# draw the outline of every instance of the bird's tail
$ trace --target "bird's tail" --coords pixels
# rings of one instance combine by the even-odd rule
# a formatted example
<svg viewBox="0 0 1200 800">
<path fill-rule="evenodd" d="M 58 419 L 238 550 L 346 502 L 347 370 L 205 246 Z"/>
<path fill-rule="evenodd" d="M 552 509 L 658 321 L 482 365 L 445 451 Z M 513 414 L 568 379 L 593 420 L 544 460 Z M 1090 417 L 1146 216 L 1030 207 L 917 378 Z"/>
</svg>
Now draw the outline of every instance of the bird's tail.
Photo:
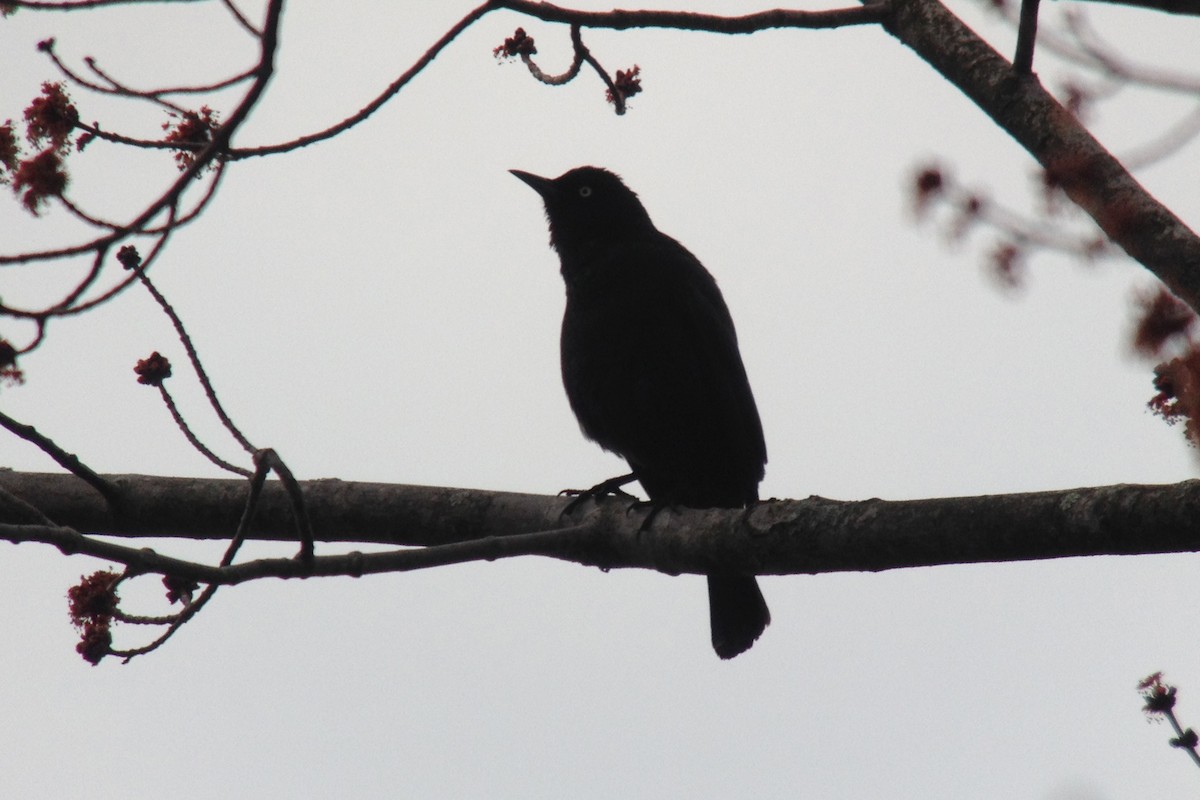
<svg viewBox="0 0 1200 800">
<path fill-rule="evenodd" d="M 746 576 L 708 575 L 708 586 L 712 642 L 715 652 L 723 659 L 730 659 L 749 649 L 761 634 L 770 621 L 770 613 L 755 578 Z"/>
</svg>

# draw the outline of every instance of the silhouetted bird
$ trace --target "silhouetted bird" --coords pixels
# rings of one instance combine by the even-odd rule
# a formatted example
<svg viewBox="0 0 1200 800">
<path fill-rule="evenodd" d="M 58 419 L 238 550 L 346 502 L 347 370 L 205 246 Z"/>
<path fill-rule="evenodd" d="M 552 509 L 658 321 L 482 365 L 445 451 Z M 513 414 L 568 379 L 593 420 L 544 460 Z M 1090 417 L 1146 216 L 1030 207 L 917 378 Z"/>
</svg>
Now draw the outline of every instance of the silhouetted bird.
<svg viewBox="0 0 1200 800">
<path fill-rule="evenodd" d="M 510 171 L 544 198 L 551 245 L 559 254 L 567 298 L 561 336 L 561 368 L 568 400 L 585 436 L 624 458 L 656 507 L 679 505 L 697 508 L 742 507 L 757 500 L 767 456 L 760 420 L 738 347 L 734 324 L 714 279 L 697 259 L 676 240 L 658 231 L 636 195 L 614 173 L 595 167 L 578 167 L 553 180 L 516 170 Z M 708 576 L 712 644 L 720 658 L 731 658 L 750 648 L 771 619 L 755 577 L 717 572 Z M 632 479 L 628 476 L 598 485 L 608 490 Z"/>
</svg>

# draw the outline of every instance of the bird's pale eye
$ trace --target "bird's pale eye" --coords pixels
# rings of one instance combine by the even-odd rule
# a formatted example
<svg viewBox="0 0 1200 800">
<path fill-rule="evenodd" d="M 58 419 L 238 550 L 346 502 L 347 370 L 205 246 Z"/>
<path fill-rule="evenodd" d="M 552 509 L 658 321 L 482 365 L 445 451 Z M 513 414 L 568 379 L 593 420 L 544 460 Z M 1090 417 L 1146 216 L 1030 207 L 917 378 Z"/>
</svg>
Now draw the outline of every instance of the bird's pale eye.
<svg viewBox="0 0 1200 800">
<path fill-rule="evenodd" d="M 579 196 L 583 198 L 587 198 L 591 196 L 593 192 L 592 188 L 589 186 L 581 186 L 578 191 L 579 191 Z"/>
</svg>

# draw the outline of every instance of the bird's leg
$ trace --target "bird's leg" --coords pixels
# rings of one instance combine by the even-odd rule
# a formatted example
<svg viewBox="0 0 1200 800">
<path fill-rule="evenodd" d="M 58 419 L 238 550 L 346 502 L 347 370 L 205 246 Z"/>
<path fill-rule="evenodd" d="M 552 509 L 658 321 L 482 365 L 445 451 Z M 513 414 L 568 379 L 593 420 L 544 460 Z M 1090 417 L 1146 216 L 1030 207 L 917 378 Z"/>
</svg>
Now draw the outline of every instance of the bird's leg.
<svg viewBox="0 0 1200 800">
<path fill-rule="evenodd" d="M 636 480 L 636 474 L 632 473 L 608 479 L 586 490 L 568 489 L 560 491 L 558 495 L 574 497 L 573 501 L 561 512 L 562 516 L 570 515 L 580 504 L 590 499 L 594 500 L 607 496 L 618 496 L 630 499 L 636 500 L 635 496 L 623 490 L 622 487 Z"/>
</svg>

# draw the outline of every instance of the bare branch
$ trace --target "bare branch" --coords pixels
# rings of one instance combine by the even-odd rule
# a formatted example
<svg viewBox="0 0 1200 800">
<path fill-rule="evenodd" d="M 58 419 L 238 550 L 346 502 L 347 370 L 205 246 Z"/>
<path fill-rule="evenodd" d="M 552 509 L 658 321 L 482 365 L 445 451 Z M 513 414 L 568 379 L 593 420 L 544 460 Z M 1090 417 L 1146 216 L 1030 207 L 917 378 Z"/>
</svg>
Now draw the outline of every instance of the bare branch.
<svg viewBox="0 0 1200 800">
<path fill-rule="evenodd" d="M 95 490 L 111 505 L 115 505 L 120 498 L 116 489 L 88 467 L 75 455 L 66 451 L 45 435 L 40 433 L 32 426 L 21 423 L 0 411 L 0 426 L 37 447 L 52 458 L 55 462 L 81 479 Z"/>
<path fill-rule="evenodd" d="M 160 574 L 195 580 L 211 587 L 233 585 L 264 578 L 301 578 L 343 576 L 359 577 L 370 574 L 411 571 L 476 561 L 535 555 L 557 555 L 573 561 L 569 554 L 579 547 L 581 540 L 594 537 L 594 525 L 579 525 L 533 533 L 471 540 L 421 548 L 371 553 L 352 552 L 338 555 L 316 557 L 309 561 L 293 558 L 264 558 L 237 564 L 208 565 L 165 556 L 146 548 L 134 548 L 83 535 L 70 528 L 48 525 L 12 525 L 0 522 L 0 538 L 16 543 L 39 542 L 53 545 L 66 554 L 86 555 L 128 565 L 130 574 Z"/>
<path fill-rule="evenodd" d="M 653 27 L 732 34 L 749 33 L 776 28 L 833 28 L 852 25 L 877 24 L 886 18 L 887 0 L 860 7 L 820 11 L 771 10 L 735 17 L 672 11 L 628 11 L 592 12 L 560 7 L 547 3 L 522 0 L 489 0 L 464 16 L 441 37 L 407 70 L 374 99 L 350 117 L 321 131 L 278 144 L 232 150 L 228 155 L 231 160 L 290 151 L 331 138 L 365 120 L 394 96 L 431 63 L 437 55 L 471 25 L 492 11 L 503 9 L 513 10 L 542 20 L 579 26 L 620 30 Z"/>
<path fill-rule="evenodd" d="M 215 389 L 201 361 L 198 353 L 181 319 L 167 299 L 158 291 L 141 266 L 134 265 L 133 270 L 154 299 L 170 320 L 200 382 L 210 405 L 226 429 L 243 448 L 248 453 L 253 454 L 257 450 L 242 433 L 225 411 L 217 396 Z M 176 414 L 176 419 L 181 421 L 181 417 Z"/>
<path fill-rule="evenodd" d="M 1193 74 L 1178 72 L 1131 62 L 1117 55 L 1117 49 L 1103 39 L 1091 25 L 1087 16 L 1078 10 L 1065 14 L 1067 29 L 1079 51 L 1097 67 L 1112 77 L 1122 80 L 1190 94 L 1200 92 L 1200 79 Z"/>
<path fill-rule="evenodd" d="M 563 85 L 571 81 L 578 75 L 583 62 L 584 49 L 579 38 L 579 26 L 572 26 L 571 32 L 573 47 L 573 57 L 571 63 L 566 71 L 558 75 L 552 75 L 545 72 L 536 64 L 530 55 L 522 53 L 521 60 L 536 80 L 545 84 L 554 86 Z"/>
<path fill-rule="evenodd" d="M 32 10 L 51 11 L 71 11 L 123 5 L 142 4 L 185 3 L 194 3 L 203 2 L 207 0 L 63 0 L 59 3 L 45 0 L 6 0 L 6 5 Z"/>
<path fill-rule="evenodd" d="M 493 0 L 485 4 L 487 11 L 504 8 L 546 21 L 575 24 L 585 27 L 624 30 L 638 28 L 667 28 L 728 34 L 745 34 L 778 28 L 795 28 L 818 29 L 881 23 L 888 17 L 889 2 L 871 2 L 859 7 L 814 11 L 772 9 L 739 16 L 725 16 L 682 11 L 635 10 L 583 11 L 530 0 Z"/>
<path fill-rule="evenodd" d="M 1156 138 L 1127 151 L 1120 159 L 1131 169 L 1137 169 L 1163 160 L 1176 153 L 1200 135 L 1200 105 L 1168 127 Z"/>
<path fill-rule="evenodd" d="M 232 159 L 261 156 L 298 149 L 333 137 L 365 120 L 380 108 L 432 62 L 436 56 L 468 27 L 491 10 L 487 3 L 474 9 L 461 19 L 442 36 L 407 70 L 374 99 L 353 115 L 334 125 L 321 131 L 278 144 L 259 147 L 237 149 L 228 155 Z"/>
<path fill-rule="evenodd" d="M 923 58 L 965 94 L 1037 159 L 1058 188 L 1093 218 L 1108 237 L 1163 281 L 1174 293 L 1195 309 L 1200 308 L 1200 239 L 1177 216 L 1144 189 L 1104 147 L 1031 76 L 1017 76 L 1006 60 L 936 0 L 895 0 L 895 14 L 886 29 Z"/>
<path fill-rule="evenodd" d="M 0 264 L 51 260 L 87 252 L 115 244 L 133 232 L 140 231 L 165 210 L 177 205 L 182 195 L 196 177 L 213 162 L 225 157 L 232 137 L 257 103 L 274 71 L 274 59 L 278 44 L 278 31 L 284 0 L 271 0 L 267 8 L 259 62 L 251 72 L 254 78 L 249 88 L 226 122 L 213 131 L 211 141 L 199 151 L 167 190 L 120 230 L 81 245 L 54 250 L 14 255 L 0 255 Z"/>
<path fill-rule="evenodd" d="M 612 99 L 617 116 L 624 115 L 626 108 L 624 93 L 618 88 L 606 70 L 592 54 L 588 48 L 583 44 L 579 25 L 574 23 L 571 27 L 571 38 L 577 59 L 581 59 L 589 65 L 599 75 L 606 85 L 608 90 L 608 96 Z"/>
<path fill-rule="evenodd" d="M 234 4 L 231 0 L 220 0 L 235 21 L 249 33 L 257 37 L 263 35 Z"/>
<path fill-rule="evenodd" d="M 1038 18 L 1039 0 L 1022 0 L 1017 44 L 1013 62 L 1013 68 L 1017 73 L 1026 75 L 1031 74 L 1038 26 Z"/>
<path fill-rule="evenodd" d="M 223 459 L 206 446 L 198 437 L 182 415 L 174 401 L 173 397 L 163 384 L 159 384 L 160 395 L 163 401 L 177 426 L 194 449 L 216 466 L 229 472 L 249 477 L 252 473 L 243 467 L 239 467 Z"/>
<path fill-rule="evenodd" d="M 1200 15 L 1200 0 L 1092 0 L 1096 2 L 1102 2 L 1161 11 L 1167 13 L 1186 15 Z"/>
<path fill-rule="evenodd" d="M 605 568 L 630 567 L 704 574 L 716 563 L 747 574 L 799 574 L 1103 555 L 1200 551 L 1200 531 L 1195 524 L 1200 505 L 1200 480 L 1165 486 L 1124 485 L 1008 495 L 900 501 L 836 501 L 822 498 L 758 503 L 749 513 L 734 509 L 668 511 L 660 513 L 650 531 L 638 534 L 645 514 L 616 499 L 588 505 L 579 525 L 562 528 L 558 518 L 570 501 L 565 498 L 444 488 L 326 481 L 301 481 L 316 541 L 426 547 L 475 542 L 463 549 L 361 563 L 353 553 L 308 569 L 299 560 L 277 559 L 220 572 L 161 556 L 135 556 L 91 535 L 87 544 L 76 531 L 123 537 L 230 538 L 245 508 L 246 484 L 244 480 L 209 480 L 120 475 L 104 476 L 123 498 L 117 513 L 67 475 L 0 472 L 0 486 L 71 530 L 8 524 L 1 535 L 14 541 L 37 541 L 129 564 L 131 568 L 209 581 L 238 582 L 252 577 L 357 574 L 512 555 L 542 555 Z M 248 536 L 257 540 L 295 540 L 293 503 L 279 482 L 265 483 Z M 511 537 L 529 533 L 513 549 L 480 540 Z"/>
<path fill-rule="evenodd" d="M 1110 79 L 1191 94 L 1200 91 L 1200 80 L 1194 75 L 1133 62 L 1117 56 L 1115 50 L 1102 41 L 1086 22 L 1085 16 L 1081 11 L 1073 10 L 1067 14 L 1068 35 L 1059 34 L 1054 27 L 1039 30 L 1038 41 L 1039 46 L 1076 65 L 1099 73 Z M 1007 4 L 1000 11 L 1011 24 L 1020 25 L 1019 13 L 1012 11 Z"/>
</svg>

